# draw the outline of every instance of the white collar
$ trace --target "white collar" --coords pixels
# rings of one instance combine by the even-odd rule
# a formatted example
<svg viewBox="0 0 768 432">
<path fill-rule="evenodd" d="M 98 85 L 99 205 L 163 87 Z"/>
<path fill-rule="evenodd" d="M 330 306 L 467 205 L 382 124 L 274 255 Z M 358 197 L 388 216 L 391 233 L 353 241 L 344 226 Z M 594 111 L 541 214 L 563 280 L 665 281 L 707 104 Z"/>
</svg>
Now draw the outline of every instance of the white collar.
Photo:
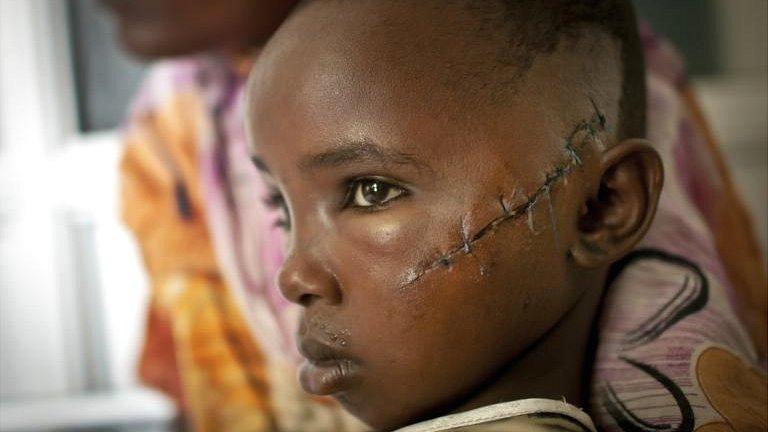
<svg viewBox="0 0 768 432">
<path fill-rule="evenodd" d="M 414 424 L 397 430 L 396 432 L 436 432 L 461 427 L 486 423 L 530 414 L 547 413 L 563 414 L 571 417 L 584 425 L 592 431 L 597 431 L 590 417 L 582 410 L 563 401 L 532 398 L 507 402 L 486 406 L 469 411 L 453 414 Z"/>
</svg>

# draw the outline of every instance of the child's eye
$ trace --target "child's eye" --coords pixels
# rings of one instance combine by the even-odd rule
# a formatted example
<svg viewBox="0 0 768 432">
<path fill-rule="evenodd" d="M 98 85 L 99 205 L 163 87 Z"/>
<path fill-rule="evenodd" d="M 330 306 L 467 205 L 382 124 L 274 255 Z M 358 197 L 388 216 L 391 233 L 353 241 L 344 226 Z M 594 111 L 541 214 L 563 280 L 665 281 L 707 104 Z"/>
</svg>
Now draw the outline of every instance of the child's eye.
<svg viewBox="0 0 768 432">
<path fill-rule="evenodd" d="M 400 187 L 379 179 L 370 178 L 356 180 L 351 184 L 350 193 L 348 201 L 349 206 L 364 208 L 378 207 L 383 205 L 406 194 L 406 190 Z"/>
<path fill-rule="evenodd" d="M 285 199 L 279 191 L 275 190 L 270 190 L 269 195 L 264 198 L 264 202 L 267 207 L 278 210 L 281 210 L 282 216 L 275 221 L 274 225 L 285 230 L 290 230 L 290 217 Z"/>
</svg>

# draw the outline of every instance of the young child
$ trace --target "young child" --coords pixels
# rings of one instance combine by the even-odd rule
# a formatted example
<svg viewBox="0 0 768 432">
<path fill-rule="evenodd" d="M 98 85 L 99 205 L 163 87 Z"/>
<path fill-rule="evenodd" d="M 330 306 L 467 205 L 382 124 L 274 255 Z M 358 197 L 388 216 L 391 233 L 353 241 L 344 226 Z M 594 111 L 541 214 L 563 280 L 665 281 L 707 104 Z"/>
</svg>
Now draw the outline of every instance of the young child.
<svg viewBox="0 0 768 432">
<path fill-rule="evenodd" d="M 333 395 L 347 410 L 375 428 L 388 430 L 451 413 L 464 413 L 439 420 L 451 428 L 490 420 L 552 424 L 567 430 L 594 430 L 588 416 L 562 401 L 584 405 L 591 329 L 610 264 L 627 253 L 642 237 L 653 218 L 662 183 L 662 165 L 656 152 L 643 138 L 645 109 L 642 61 L 631 9 L 623 2 L 582 2 L 373 1 L 315 1 L 302 5 L 269 42 L 250 75 L 248 126 L 255 162 L 275 186 L 274 201 L 284 205 L 289 251 L 278 280 L 284 296 L 304 307 L 299 333 L 299 347 L 306 360 L 299 373 L 302 386 L 312 394 Z M 426 424 L 420 430 L 440 430 Z"/>
</svg>

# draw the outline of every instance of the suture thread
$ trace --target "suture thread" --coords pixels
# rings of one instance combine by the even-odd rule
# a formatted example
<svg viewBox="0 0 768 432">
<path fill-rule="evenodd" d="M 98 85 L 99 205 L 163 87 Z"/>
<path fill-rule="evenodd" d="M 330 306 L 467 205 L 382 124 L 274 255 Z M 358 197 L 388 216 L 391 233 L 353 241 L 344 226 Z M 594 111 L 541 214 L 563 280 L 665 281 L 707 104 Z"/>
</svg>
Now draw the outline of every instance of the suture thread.
<svg viewBox="0 0 768 432">
<path fill-rule="evenodd" d="M 436 269 L 450 267 L 457 255 L 467 255 L 472 253 L 473 245 L 486 235 L 496 230 L 500 224 L 517 218 L 533 210 L 543 196 L 549 196 L 550 190 L 555 183 L 562 179 L 576 167 L 582 166 L 583 162 L 577 153 L 573 140 L 580 132 L 584 131 L 592 138 L 597 138 L 598 132 L 606 130 L 606 118 L 599 110 L 594 101 L 590 98 L 595 114 L 588 120 L 584 120 L 575 127 L 566 140 L 565 151 L 569 158 L 569 162 L 555 168 L 546 175 L 544 183 L 540 186 L 526 202 L 510 210 L 502 194 L 498 199 L 502 210 L 502 214 L 488 223 L 470 237 L 467 236 L 467 230 L 466 219 L 462 217 L 461 244 L 452 248 L 424 267 L 401 286 L 403 287 L 413 284 L 430 272 Z M 513 196 L 517 193 L 516 189 Z M 481 274 L 483 270 L 481 265 Z"/>
</svg>

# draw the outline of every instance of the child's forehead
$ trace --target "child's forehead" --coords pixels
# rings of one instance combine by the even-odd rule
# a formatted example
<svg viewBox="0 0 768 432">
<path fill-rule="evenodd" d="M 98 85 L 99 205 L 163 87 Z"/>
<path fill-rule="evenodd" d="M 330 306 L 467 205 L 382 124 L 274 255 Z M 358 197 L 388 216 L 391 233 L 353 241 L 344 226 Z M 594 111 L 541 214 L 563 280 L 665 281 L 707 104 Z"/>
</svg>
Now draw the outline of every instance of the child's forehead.
<svg viewBox="0 0 768 432">
<path fill-rule="evenodd" d="M 439 173 L 446 178 L 466 171 L 455 167 L 482 162 L 483 169 L 514 168 L 518 162 L 550 159 L 559 155 L 568 126 L 557 116 L 545 114 L 531 98 L 525 98 L 519 103 L 497 106 L 474 105 L 449 96 L 438 96 L 419 87 L 394 89 L 381 85 L 362 86 L 359 79 L 327 75 L 302 87 L 302 92 L 287 92 L 264 104 L 264 115 L 251 117 L 255 146 L 254 151 L 270 165 L 280 164 L 303 176 L 307 176 L 308 161 L 337 160 L 361 154 L 357 166 L 396 165 L 399 171 L 408 168 L 426 176 Z M 300 86 L 286 86 L 295 89 Z"/>
<path fill-rule="evenodd" d="M 329 13 L 333 4 L 348 2 L 314 2 L 308 7 L 320 10 L 301 11 L 276 34 L 256 63 L 249 88 L 250 124 L 257 145 L 277 140 L 283 145 L 311 136 L 314 143 L 334 143 L 358 140 L 411 143 L 414 147 L 444 151 L 456 144 L 471 150 L 472 142 L 456 142 L 452 139 L 458 132 L 462 139 L 487 140 L 489 134 L 504 134 L 510 142 L 520 139 L 563 137 L 571 127 L 591 114 L 592 107 L 582 85 L 584 53 L 577 50 L 563 50 L 539 58 L 524 75 L 518 76 L 512 71 L 494 67 L 495 48 L 468 48 L 459 44 L 461 28 L 446 35 L 443 26 L 409 17 L 400 21 L 392 21 L 404 12 L 395 8 L 383 8 L 380 14 L 372 17 L 368 11 L 339 9 L 334 13 Z M 611 108 L 598 100 L 602 110 L 611 114 Z M 611 76 L 605 76 L 606 87 L 610 88 Z"/>
<path fill-rule="evenodd" d="M 385 90 L 394 97 L 418 97 L 428 103 L 431 96 L 439 97 L 451 89 L 455 92 L 482 86 L 494 66 L 490 60 L 497 48 L 488 43 L 473 43 L 470 51 L 469 40 L 473 30 L 457 23 L 447 33 L 445 20 L 456 16 L 438 8 L 424 6 L 432 2 L 356 2 L 311 2 L 297 13 L 284 25 L 267 46 L 257 65 L 262 75 L 258 82 L 269 82 L 270 86 L 283 83 L 292 91 L 303 90 L 316 97 L 324 95 L 373 98 L 378 95 L 372 90 Z M 286 71 L 303 73 L 286 75 Z"/>
<path fill-rule="evenodd" d="M 583 116 L 545 91 L 537 91 L 532 86 L 520 90 L 516 98 L 503 104 L 487 103 L 472 95 L 445 90 L 440 83 L 422 84 L 404 79 L 394 71 L 367 72 L 359 68 L 343 67 L 343 63 L 334 65 L 325 63 L 320 70 L 309 67 L 302 70 L 294 69 L 280 74 L 279 83 L 272 82 L 262 85 L 270 91 L 251 100 L 252 112 L 249 119 L 254 145 L 277 144 L 283 147 L 295 147 L 306 153 L 319 153 L 340 143 L 370 141 L 395 150 L 418 154 L 426 159 L 437 160 L 454 157 L 475 150 L 480 143 L 496 144 L 499 150 L 514 149 L 517 157 L 538 150 L 550 142 L 558 143 Z M 588 101 L 582 97 L 575 106 Z"/>
</svg>

